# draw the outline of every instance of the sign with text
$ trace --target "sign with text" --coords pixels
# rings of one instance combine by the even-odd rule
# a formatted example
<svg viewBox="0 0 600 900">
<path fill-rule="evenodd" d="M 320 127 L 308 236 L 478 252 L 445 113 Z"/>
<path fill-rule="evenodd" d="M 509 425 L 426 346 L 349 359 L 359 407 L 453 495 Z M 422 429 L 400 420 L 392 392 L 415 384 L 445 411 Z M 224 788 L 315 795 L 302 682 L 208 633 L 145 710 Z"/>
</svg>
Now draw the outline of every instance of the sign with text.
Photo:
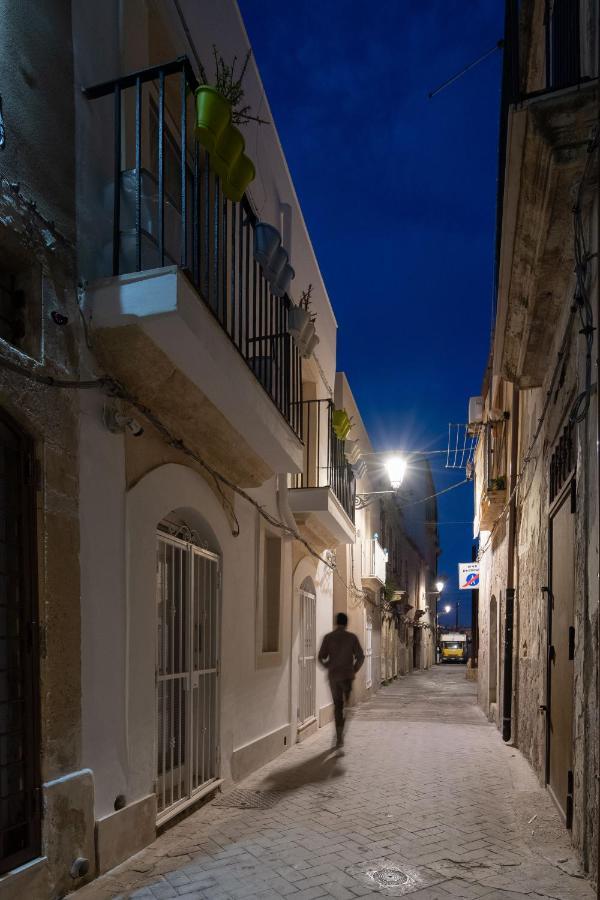
<svg viewBox="0 0 600 900">
<path fill-rule="evenodd" d="M 475 590 L 479 588 L 479 563 L 475 562 L 469 563 L 461 563 L 458 565 L 459 573 L 459 590 Z"/>
</svg>

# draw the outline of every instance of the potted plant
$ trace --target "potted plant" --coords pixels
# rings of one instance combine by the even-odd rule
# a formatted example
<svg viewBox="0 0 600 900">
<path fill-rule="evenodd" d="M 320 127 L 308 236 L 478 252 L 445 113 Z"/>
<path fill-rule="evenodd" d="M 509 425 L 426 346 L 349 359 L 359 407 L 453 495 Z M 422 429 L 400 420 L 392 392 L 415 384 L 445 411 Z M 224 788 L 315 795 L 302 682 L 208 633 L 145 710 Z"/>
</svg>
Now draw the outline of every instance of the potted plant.
<svg viewBox="0 0 600 900">
<path fill-rule="evenodd" d="M 283 248 L 279 231 L 273 226 L 265 222 L 258 222 L 254 229 L 254 257 L 261 266 L 268 282 L 275 296 L 281 297 L 285 295 L 295 274 L 293 269 L 289 262 L 288 252 Z"/>
<path fill-rule="evenodd" d="M 334 410 L 332 414 L 332 427 L 337 438 L 342 441 L 345 441 L 350 431 L 352 424 L 350 419 L 345 409 L 341 409 L 339 410 Z"/>
<path fill-rule="evenodd" d="M 246 56 L 240 73 L 237 77 L 235 73 L 236 59 L 228 66 L 213 44 L 216 74 L 214 85 L 202 84 L 195 91 L 196 114 L 196 134 L 199 141 L 210 153 L 212 166 L 221 179 L 223 192 L 232 201 L 240 200 L 247 186 L 256 177 L 253 163 L 245 154 L 244 138 L 236 125 L 245 123 L 251 120 L 266 124 L 263 120 L 251 115 L 249 106 L 240 106 L 244 96 L 242 83 L 250 57 L 250 50 Z M 201 77 L 207 82 L 205 71 L 201 70 Z"/>
</svg>

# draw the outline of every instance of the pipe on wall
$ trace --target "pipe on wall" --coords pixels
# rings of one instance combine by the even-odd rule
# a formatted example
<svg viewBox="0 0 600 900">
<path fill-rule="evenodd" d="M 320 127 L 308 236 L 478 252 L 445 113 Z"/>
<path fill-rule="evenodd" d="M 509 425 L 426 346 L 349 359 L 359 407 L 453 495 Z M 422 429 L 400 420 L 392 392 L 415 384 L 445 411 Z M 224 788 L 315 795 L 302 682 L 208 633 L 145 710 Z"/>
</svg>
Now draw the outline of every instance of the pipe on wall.
<svg viewBox="0 0 600 900">
<path fill-rule="evenodd" d="M 502 732 L 504 742 L 510 741 L 513 734 L 512 722 L 513 718 L 513 662 L 515 642 L 514 637 L 515 567 L 516 511 L 516 494 L 515 490 L 518 466 L 519 408 L 519 388 L 513 384 L 512 393 L 509 501 L 506 596 L 505 601 L 505 621 Z"/>
</svg>

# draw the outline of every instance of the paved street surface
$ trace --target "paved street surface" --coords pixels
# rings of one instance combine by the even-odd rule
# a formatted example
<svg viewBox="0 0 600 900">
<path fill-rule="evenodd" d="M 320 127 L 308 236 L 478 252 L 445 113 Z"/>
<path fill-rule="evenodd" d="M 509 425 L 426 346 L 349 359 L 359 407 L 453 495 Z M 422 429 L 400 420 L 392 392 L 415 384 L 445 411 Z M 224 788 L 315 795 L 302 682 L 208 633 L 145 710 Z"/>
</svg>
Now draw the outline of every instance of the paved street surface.
<svg viewBox="0 0 600 900">
<path fill-rule="evenodd" d="M 77 900 L 97 900 L 116 897 L 160 900 L 182 896 L 187 900 L 233 898 L 309 900 L 324 897 L 351 900 L 356 897 L 406 896 L 414 900 L 447 900 L 451 898 L 498 900 L 594 898 L 595 894 L 578 869 L 573 852 L 550 799 L 517 751 L 506 746 L 475 705 L 475 686 L 465 680 L 464 667 L 437 667 L 432 671 L 408 676 L 381 690 L 375 699 L 352 713 L 343 756 L 331 752 L 332 726 L 300 744 L 235 788 L 263 792 L 272 806 L 266 809 L 217 808 L 211 802 L 158 838 L 149 848 L 76 894 Z"/>
</svg>

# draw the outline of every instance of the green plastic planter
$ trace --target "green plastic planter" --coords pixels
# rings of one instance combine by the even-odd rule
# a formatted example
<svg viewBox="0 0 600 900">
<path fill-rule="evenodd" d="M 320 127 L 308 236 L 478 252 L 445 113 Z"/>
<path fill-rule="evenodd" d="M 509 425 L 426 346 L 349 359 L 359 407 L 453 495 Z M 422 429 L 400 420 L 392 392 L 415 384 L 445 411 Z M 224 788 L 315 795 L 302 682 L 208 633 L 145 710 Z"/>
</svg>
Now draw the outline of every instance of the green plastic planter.
<svg viewBox="0 0 600 900">
<path fill-rule="evenodd" d="M 210 153 L 212 167 L 221 179 L 223 192 L 231 201 L 240 201 L 248 185 L 255 178 L 255 168 L 252 162 L 244 153 L 245 143 L 242 134 L 232 123 L 232 112 L 230 103 L 214 88 L 208 85 L 201 85 L 195 92 L 196 110 L 196 134 L 199 141 Z"/>
<path fill-rule="evenodd" d="M 201 85 L 196 91 L 195 95 L 196 107 L 196 134 L 201 144 L 212 154 L 219 139 L 231 122 L 231 107 L 228 101 L 215 89 L 207 85 Z"/>
<path fill-rule="evenodd" d="M 342 441 L 345 441 L 351 429 L 351 423 L 347 413 L 344 409 L 340 410 L 334 410 L 332 414 L 332 427 L 337 438 Z"/>
</svg>

